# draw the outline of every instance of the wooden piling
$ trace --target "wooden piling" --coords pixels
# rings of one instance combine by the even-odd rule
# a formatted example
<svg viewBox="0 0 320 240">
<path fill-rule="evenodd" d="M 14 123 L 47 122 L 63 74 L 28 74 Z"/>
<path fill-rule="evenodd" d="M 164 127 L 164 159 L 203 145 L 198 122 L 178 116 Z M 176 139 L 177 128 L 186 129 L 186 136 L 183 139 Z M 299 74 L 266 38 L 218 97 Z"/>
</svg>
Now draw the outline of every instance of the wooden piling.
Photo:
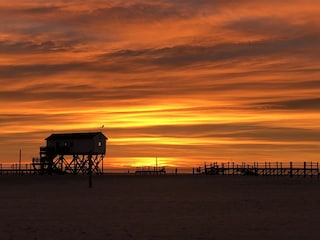
<svg viewBox="0 0 320 240">
<path fill-rule="evenodd" d="M 88 171 L 89 179 L 89 188 L 92 188 L 92 164 L 93 166 L 92 161 L 92 155 L 90 154 L 88 155 L 89 167 Z"/>
<path fill-rule="evenodd" d="M 235 173 L 234 163 L 234 161 L 232 164 L 232 174 L 234 177 Z"/>
<path fill-rule="evenodd" d="M 20 148 L 19 153 L 19 173 L 21 176 L 21 163 L 22 155 L 22 151 Z"/>
</svg>

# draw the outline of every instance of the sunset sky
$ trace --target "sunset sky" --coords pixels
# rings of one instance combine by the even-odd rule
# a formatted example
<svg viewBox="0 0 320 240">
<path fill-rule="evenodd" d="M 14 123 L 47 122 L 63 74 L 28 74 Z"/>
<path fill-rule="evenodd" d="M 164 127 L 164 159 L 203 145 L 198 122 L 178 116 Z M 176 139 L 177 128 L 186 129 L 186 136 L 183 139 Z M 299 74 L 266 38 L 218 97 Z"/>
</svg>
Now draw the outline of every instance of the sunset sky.
<svg viewBox="0 0 320 240">
<path fill-rule="evenodd" d="M 86 0 L 0 0 L 0 7 L 0 162 L 17 162 L 20 148 L 23 152 L 23 162 L 30 162 L 33 156 L 38 156 L 40 146 L 45 145 L 44 139 L 52 133 L 102 130 L 109 139 L 105 161 L 108 167 L 117 167 L 153 165 L 156 155 L 161 165 L 174 166 L 198 166 L 204 162 L 225 161 L 249 162 L 258 161 L 319 161 L 320 155 L 320 0 L 229 0 L 130 0 Z"/>
</svg>

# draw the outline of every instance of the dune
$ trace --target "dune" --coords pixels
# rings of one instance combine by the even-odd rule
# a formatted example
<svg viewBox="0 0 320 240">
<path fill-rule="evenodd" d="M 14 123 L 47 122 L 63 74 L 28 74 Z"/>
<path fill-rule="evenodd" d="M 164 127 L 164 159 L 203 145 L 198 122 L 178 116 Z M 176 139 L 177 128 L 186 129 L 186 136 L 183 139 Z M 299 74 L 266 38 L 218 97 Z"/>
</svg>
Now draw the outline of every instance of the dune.
<svg viewBox="0 0 320 240">
<path fill-rule="evenodd" d="M 319 239 L 320 193 L 320 180 L 316 178 L 262 177 L 183 175 L 150 176 L 116 175 L 93 176 L 93 188 L 88 188 L 88 180 L 86 176 L 0 176 L 0 187 L 1 191 L 0 206 L 0 239 L 69 239 L 212 239 Z"/>
</svg>

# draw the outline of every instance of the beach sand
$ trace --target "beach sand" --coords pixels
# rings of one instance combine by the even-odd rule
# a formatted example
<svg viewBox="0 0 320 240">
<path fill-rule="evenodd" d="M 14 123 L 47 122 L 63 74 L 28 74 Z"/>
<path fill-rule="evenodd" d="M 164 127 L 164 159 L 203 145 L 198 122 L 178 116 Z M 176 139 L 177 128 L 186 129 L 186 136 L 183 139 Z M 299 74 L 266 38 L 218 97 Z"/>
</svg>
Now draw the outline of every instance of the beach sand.
<svg viewBox="0 0 320 240">
<path fill-rule="evenodd" d="M 217 176 L 189 175 L 165 176 L 147 176 L 108 175 L 93 177 L 93 189 L 88 189 L 88 180 L 86 176 L 0 176 L 1 197 L 0 202 L 0 240 L 19 239 L 78 239 L 227 239 L 320 239 L 320 180 L 316 178 Z"/>
</svg>

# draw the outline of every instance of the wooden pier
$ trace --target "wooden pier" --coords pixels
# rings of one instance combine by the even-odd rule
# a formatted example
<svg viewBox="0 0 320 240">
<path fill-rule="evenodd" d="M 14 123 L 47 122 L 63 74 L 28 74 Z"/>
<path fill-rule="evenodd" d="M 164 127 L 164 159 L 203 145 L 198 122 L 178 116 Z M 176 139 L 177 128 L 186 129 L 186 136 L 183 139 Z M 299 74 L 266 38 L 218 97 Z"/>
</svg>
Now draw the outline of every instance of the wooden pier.
<svg viewBox="0 0 320 240">
<path fill-rule="evenodd" d="M 0 164 L 0 175 L 34 175 L 40 173 L 31 165 L 33 164 L 21 164 L 23 165 L 17 164 Z"/>
<path fill-rule="evenodd" d="M 266 162 L 262 163 L 255 162 L 251 164 L 245 163 L 238 164 L 233 162 L 221 163 L 214 162 L 216 163 L 204 164 L 204 169 L 200 172 L 207 175 L 228 175 L 259 176 L 287 176 L 294 177 L 292 176 L 313 177 L 319 177 L 319 166 L 318 162 L 306 162 L 298 163 L 288 162 L 284 163 L 280 162 Z"/>
<path fill-rule="evenodd" d="M 165 175 L 166 173 L 166 171 L 164 167 L 140 167 L 136 169 L 135 174 L 138 175 Z"/>
<path fill-rule="evenodd" d="M 214 162 L 216 163 L 204 164 L 204 168 L 200 167 L 193 169 L 193 174 L 217 175 L 238 176 L 268 176 L 311 177 L 320 177 L 319 165 L 318 162 L 299 162 L 301 163 L 293 162 L 255 162 L 251 164 L 249 163 L 238 163 L 232 162 L 222 163 Z M 0 175 L 35 175 L 42 174 L 40 170 L 32 164 L 0 164 Z M 138 175 L 166 175 L 166 169 L 163 167 L 141 167 L 136 169 L 135 174 Z"/>
</svg>

